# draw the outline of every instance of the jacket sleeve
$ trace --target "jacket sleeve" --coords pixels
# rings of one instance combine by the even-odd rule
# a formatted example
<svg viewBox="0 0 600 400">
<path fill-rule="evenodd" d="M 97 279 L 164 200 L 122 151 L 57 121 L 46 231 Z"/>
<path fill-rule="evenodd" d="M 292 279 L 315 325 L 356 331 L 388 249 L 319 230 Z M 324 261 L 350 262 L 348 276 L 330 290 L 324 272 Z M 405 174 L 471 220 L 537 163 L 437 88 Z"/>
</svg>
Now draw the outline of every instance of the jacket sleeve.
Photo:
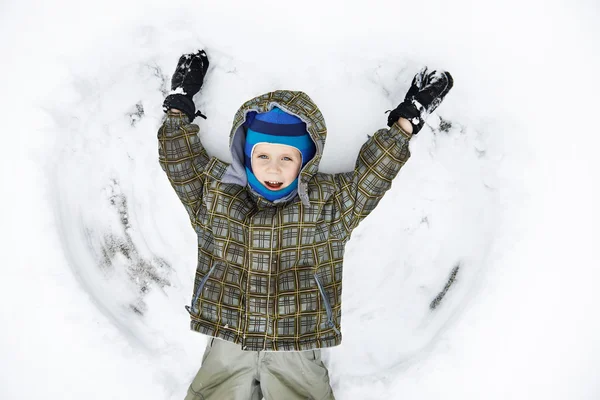
<svg viewBox="0 0 600 400">
<path fill-rule="evenodd" d="M 338 223 L 338 235 L 341 229 L 347 239 L 352 231 L 360 222 L 373 211 L 386 192 L 391 186 L 392 181 L 410 156 L 409 141 L 412 135 L 402 130 L 396 123 L 390 129 L 382 129 L 376 132 L 361 148 L 353 172 L 343 173 L 334 175 L 336 187 L 335 200 L 336 216 L 339 217 Z"/>
<path fill-rule="evenodd" d="M 159 162 L 170 182 L 193 222 L 202 197 L 203 187 L 206 177 L 205 171 L 210 159 L 198 136 L 199 126 L 189 123 L 189 119 L 185 114 L 173 113 L 169 112 L 158 132 Z"/>
</svg>

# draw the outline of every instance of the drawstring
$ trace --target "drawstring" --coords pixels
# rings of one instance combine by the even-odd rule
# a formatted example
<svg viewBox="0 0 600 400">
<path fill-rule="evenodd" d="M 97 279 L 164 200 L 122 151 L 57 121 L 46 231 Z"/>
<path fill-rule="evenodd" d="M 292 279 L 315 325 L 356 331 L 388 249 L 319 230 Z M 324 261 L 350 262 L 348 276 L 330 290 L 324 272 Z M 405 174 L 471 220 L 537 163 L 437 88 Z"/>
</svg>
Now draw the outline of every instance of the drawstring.
<svg viewBox="0 0 600 400">
<path fill-rule="evenodd" d="M 196 110 L 195 116 L 198 116 L 204 119 L 207 119 L 207 117 L 203 114 L 202 113 L 199 109 L 197 112 Z"/>
</svg>

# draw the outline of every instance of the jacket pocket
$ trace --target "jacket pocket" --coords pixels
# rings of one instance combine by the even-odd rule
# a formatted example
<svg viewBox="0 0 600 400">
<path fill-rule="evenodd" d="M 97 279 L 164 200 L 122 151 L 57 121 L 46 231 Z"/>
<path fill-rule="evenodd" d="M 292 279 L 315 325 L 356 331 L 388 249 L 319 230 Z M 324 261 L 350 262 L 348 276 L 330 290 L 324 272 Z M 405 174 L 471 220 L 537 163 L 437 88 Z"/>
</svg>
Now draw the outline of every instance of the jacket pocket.
<svg viewBox="0 0 600 400">
<path fill-rule="evenodd" d="M 216 268 L 217 264 L 215 263 L 208 272 L 203 278 L 200 282 L 192 299 L 191 306 L 185 306 L 185 308 L 189 314 L 196 317 L 200 317 L 200 310 L 198 306 L 198 300 L 207 281 L 210 276 Z"/>
<path fill-rule="evenodd" d="M 326 309 L 327 317 L 327 325 L 335 331 L 339 335 L 341 334 L 335 325 L 333 319 L 333 315 L 330 303 L 322 285 L 319 279 L 317 274 L 315 272 L 314 277 L 316 284 L 317 282 L 318 289 Z"/>
</svg>

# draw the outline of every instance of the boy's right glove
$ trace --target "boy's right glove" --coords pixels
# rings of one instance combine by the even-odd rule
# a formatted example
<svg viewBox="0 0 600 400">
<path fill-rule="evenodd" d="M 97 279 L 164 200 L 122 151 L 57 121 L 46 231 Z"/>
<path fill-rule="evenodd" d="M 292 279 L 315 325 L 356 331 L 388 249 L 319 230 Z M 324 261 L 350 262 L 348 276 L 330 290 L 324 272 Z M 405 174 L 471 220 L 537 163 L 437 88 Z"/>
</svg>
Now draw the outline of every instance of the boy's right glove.
<svg viewBox="0 0 600 400">
<path fill-rule="evenodd" d="M 180 110 L 188 116 L 191 123 L 196 115 L 206 118 L 201 112 L 196 112 L 193 97 L 202 87 L 204 78 L 209 66 L 209 61 L 206 52 L 202 49 L 195 53 L 182 55 L 179 60 L 171 81 L 171 91 L 175 93 L 168 95 L 163 103 L 163 110 L 166 112 L 172 108 Z"/>
<path fill-rule="evenodd" d="M 403 102 L 398 105 L 388 116 L 388 126 L 390 127 L 401 117 L 406 118 L 411 124 L 413 128 L 413 134 L 417 134 L 421 130 L 428 115 L 436 109 L 442 101 L 453 85 L 453 79 L 449 72 L 445 71 L 435 71 L 429 72 L 426 66 L 420 72 L 416 74 L 407 93 Z"/>
</svg>

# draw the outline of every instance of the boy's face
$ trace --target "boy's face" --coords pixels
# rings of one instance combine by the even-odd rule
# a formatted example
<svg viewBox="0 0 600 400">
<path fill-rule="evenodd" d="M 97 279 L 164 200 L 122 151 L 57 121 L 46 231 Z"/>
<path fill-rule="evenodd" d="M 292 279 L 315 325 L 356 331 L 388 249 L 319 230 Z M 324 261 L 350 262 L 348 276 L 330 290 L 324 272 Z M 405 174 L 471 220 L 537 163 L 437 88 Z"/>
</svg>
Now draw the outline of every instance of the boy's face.
<svg viewBox="0 0 600 400">
<path fill-rule="evenodd" d="M 300 151 L 294 147 L 286 145 L 279 144 L 259 143 L 254 147 L 251 160 L 252 170 L 257 179 L 266 187 L 271 190 L 280 190 L 285 188 L 291 184 L 297 177 L 301 168 L 302 160 Z"/>
</svg>

